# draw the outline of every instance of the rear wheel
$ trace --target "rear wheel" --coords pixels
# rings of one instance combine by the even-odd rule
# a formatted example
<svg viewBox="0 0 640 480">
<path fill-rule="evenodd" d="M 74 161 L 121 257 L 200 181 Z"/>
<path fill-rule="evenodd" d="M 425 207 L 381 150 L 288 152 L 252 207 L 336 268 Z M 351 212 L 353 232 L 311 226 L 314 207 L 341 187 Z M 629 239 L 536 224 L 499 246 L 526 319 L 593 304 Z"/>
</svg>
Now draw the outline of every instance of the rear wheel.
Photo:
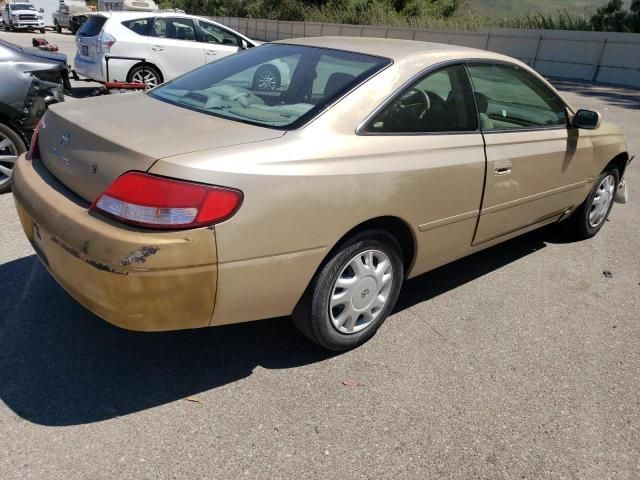
<svg viewBox="0 0 640 480">
<path fill-rule="evenodd" d="M 131 69 L 127 77 L 127 82 L 140 83 L 144 83 L 149 88 L 154 88 L 162 83 L 162 77 L 159 71 L 155 68 L 149 65 L 141 66 L 143 65 L 138 65 Z"/>
<path fill-rule="evenodd" d="M 404 275 L 404 268 L 398 243 L 391 235 L 381 230 L 370 230 L 357 235 L 340 247 L 316 275 L 294 311 L 293 320 L 302 333 L 321 347 L 335 351 L 343 351 L 359 346 L 371 338 L 386 319 L 392 310 L 398 298 Z"/>
<path fill-rule="evenodd" d="M 574 212 L 569 220 L 567 226 L 573 234 L 580 238 L 585 239 L 590 238 L 596 235 L 604 225 L 613 205 L 616 192 L 619 182 L 619 171 L 614 168 L 604 172 L 597 178 L 589 195 L 583 204 Z"/>
<path fill-rule="evenodd" d="M 8 192 L 11 188 L 11 179 L 14 166 L 19 155 L 23 153 L 27 150 L 25 143 L 19 135 L 6 125 L 0 123 L 0 193 Z"/>
</svg>

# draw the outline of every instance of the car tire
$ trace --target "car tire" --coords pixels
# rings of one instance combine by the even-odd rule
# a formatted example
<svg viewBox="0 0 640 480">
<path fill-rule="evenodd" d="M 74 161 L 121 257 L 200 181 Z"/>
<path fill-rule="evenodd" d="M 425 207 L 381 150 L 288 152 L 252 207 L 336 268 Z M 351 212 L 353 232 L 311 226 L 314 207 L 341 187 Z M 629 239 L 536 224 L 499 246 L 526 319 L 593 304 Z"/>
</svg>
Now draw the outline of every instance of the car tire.
<svg viewBox="0 0 640 480">
<path fill-rule="evenodd" d="M 15 161 L 19 155 L 27 151 L 24 141 L 14 130 L 4 124 L 0 123 L 0 158 L 4 158 L 4 160 L 0 159 L 0 189 L 0 194 L 10 191 L 11 187 L 11 173 L 15 165 Z"/>
<path fill-rule="evenodd" d="M 281 77 L 280 73 L 276 67 L 272 65 L 262 65 L 255 72 L 252 83 L 252 89 L 259 91 L 274 91 L 281 87 Z"/>
<path fill-rule="evenodd" d="M 144 65 L 140 64 L 133 67 L 129 72 L 127 76 L 127 82 L 134 82 L 145 83 L 149 89 L 161 84 L 163 81 L 161 73 L 154 67 L 150 65 Z"/>
<path fill-rule="evenodd" d="M 323 348 L 334 351 L 346 351 L 362 345 L 373 336 L 394 308 L 403 282 L 404 270 L 401 248 L 395 238 L 383 230 L 368 230 L 357 235 L 338 247 L 328 260 L 316 274 L 295 309 L 292 317 L 295 325 L 305 336 Z"/>
<path fill-rule="evenodd" d="M 617 169 L 613 168 L 602 173 L 595 181 L 592 189 L 587 198 L 572 214 L 566 225 L 569 231 L 578 238 L 583 239 L 592 238 L 601 230 L 605 223 L 613 206 L 617 189 L 619 184 L 619 173 Z"/>
<path fill-rule="evenodd" d="M 41 30 L 40 28 L 40 33 L 43 34 L 45 34 L 46 33 L 46 29 L 42 28 Z"/>
<path fill-rule="evenodd" d="M 57 34 L 62 32 L 62 27 L 58 24 L 57 20 L 55 23 L 54 21 L 54 28 Z"/>
</svg>

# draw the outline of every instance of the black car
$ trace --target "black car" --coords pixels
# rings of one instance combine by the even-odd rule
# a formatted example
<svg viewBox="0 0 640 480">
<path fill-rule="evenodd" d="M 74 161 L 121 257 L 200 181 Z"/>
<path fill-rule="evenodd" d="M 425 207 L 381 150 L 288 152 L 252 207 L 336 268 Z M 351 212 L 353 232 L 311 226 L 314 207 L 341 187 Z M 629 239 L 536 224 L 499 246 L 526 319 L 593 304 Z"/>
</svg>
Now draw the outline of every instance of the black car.
<svg viewBox="0 0 640 480">
<path fill-rule="evenodd" d="M 27 150 L 33 131 L 48 105 L 63 101 L 65 91 L 70 89 L 67 66 L 67 57 L 63 54 L 45 52 L 37 49 L 25 48 L 0 40 L 0 103 L 0 193 L 10 190 L 10 182 L 13 167 L 18 156 Z"/>
</svg>

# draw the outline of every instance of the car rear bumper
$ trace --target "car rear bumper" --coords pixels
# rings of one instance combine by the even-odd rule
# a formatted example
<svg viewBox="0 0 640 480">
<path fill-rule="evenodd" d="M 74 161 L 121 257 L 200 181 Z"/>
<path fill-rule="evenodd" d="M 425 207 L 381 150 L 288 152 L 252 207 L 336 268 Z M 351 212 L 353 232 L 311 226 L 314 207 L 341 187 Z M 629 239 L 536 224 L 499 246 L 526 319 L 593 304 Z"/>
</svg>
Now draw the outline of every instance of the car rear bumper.
<svg viewBox="0 0 640 480">
<path fill-rule="evenodd" d="M 217 277 L 217 259 L 214 230 L 207 228 L 175 232 L 157 232 L 126 227 L 89 212 L 86 203 L 78 199 L 53 177 L 38 159 L 30 160 L 24 155 L 17 160 L 13 175 L 13 194 L 22 227 L 44 265 L 63 288 L 85 307 L 114 325 L 131 330 L 156 331 L 203 327 L 210 324 L 213 312 Z"/>
<path fill-rule="evenodd" d="M 104 61 L 101 57 L 98 61 L 93 62 L 85 60 L 76 53 L 74 60 L 74 69 L 77 74 L 98 82 L 106 82 L 106 78 Z"/>
</svg>

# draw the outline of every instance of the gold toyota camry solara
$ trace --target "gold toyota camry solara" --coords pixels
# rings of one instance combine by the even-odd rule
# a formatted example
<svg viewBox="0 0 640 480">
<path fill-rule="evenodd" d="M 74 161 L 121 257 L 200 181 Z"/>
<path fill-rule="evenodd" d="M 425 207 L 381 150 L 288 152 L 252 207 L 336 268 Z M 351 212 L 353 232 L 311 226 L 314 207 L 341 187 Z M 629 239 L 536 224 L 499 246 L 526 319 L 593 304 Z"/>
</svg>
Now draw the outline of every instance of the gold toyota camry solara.
<svg viewBox="0 0 640 480">
<path fill-rule="evenodd" d="M 400 40 L 326 37 L 271 43 L 216 61 L 147 92 L 100 97 L 52 106 L 41 121 L 30 152 L 18 159 L 12 180 L 15 201 L 24 231 L 49 272 L 78 301 L 104 319 L 127 330 L 154 331 L 213 326 L 288 315 L 306 336 L 327 349 L 346 350 L 370 339 L 393 309 L 404 280 L 546 224 L 566 221 L 577 237 L 592 237 L 602 228 L 615 198 L 625 189 L 622 178 L 630 157 L 621 130 L 601 121 L 599 113 L 570 107 L 547 81 L 521 62 L 499 54 L 454 46 Z M 251 82 L 257 68 L 286 63 L 291 73 L 264 85 Z"/>
</svg>

